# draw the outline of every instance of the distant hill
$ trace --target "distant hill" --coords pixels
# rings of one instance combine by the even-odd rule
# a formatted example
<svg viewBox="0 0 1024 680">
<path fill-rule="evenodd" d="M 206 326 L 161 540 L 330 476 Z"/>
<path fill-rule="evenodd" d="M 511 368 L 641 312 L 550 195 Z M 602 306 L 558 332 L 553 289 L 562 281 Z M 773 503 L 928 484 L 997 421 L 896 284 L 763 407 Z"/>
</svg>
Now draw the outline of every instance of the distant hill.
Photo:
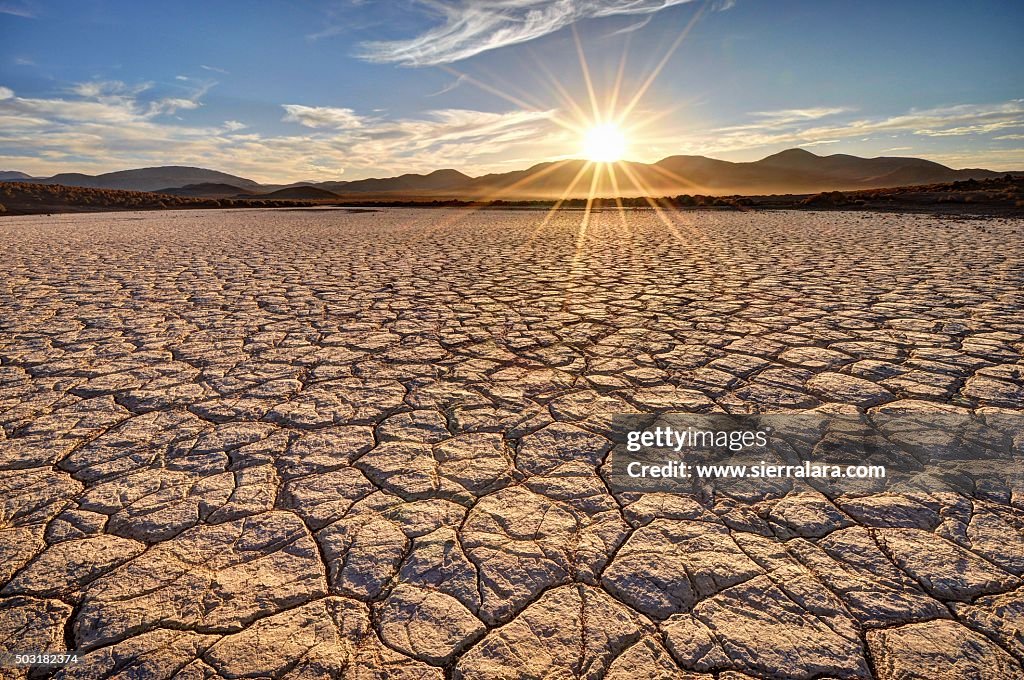
<svg viewBox="0 0 1024 680">
<path fill-rule="evenodd" d="M 32 179 L 31 176 L 25 173 L 17 171 L 0 171 L 0 181 L 20 181 Z"/>
<path fill-rule="evenodd" d="M 407 194 L 427 194 L 457 190 L 465 187 L 473 178 L 458 171 L 450 169 L 442 169 L 426 174 L 406 174 L 389 178 L 373 178 L 361 180 L 316 183 L 316 186 L 338 194 L 360 193 L 390 193 L 399 192 Z"/>
<path fill-rule="evenodd" d="M 956 215 L 1024 215 L 1024 173 L 1017 177 L 1006 174 L 995 178 L 887 188 L 821 192 L 814 194 L 788 194 L 724 196 L 682 194 L 656 198 L 663 209 L 740 210 L 851 210 L 917 212 Z M 0 216 L 48 213 L 215 208 L 288 208 L 323 206 L 326 202 L 317 188 L 303 187 L 315 200 L 268 199 L 263 196 L 207 198 L 118 190 L 95 189 L 8 181 L 0 183 Z M 549 210 L 556 207 L 578 210 L 585 207 L 605 210 L 623 207 L 630 210 L 648 208 L 650 197 L 598 197 L 593 200 L 578 198 L 566 200 L 486 200 L 373 198 L 365 194 L 357 201 L 365 207 L 458 207 Z M 338 203 L 337 196 L 328 202 Z"/>
<path fill-rule="evenodd" d="M 527 169 L 472 178 L 453 170 L 439 171 L 426 175 L 411 175 L 344 182 L 325 182 L 314 185 L 345 196 L 460 198 L 482 200 L 505 199 L 544 199 L 563 196 L 576 197 L 586 195 L 593 185 L 597 195 L 621 196 L 701 194 L 710 195 L 790 193 L 816 193 L 821 191 L 866 189 L 997 177 L 1004 174 L 981 169 L 955 170 L 927 160 L 901 157 L 862 158 L 843 154 L 820 156 L 801 149 L 790 149 L 753 162 L 738 163 L 699 156 L 671 156 L 652 164 L 622 162 L 613 166 L 614 181 L 606 168 L 578 160 L 540 163 Z"/>
<path fill-rule="evenodd" d="M 187 185 L 180 187 L 171 187 L 156 190 L 156 193 L 178 196 L 210 198 L 228 198 L 252 195 L 254 191 L 233 185 L 222 183 L 201 183 Z"/>
<path fill-rule="evenodd" d="M 1005 174 L 981 169 L 955 170 L 934 162 L 915 158 L 885 157 L 867 159 L 843 154 L 819 156 L 801 149 L 790 149 L 757 161 L 736 163 L 699 156 L 671 156 L 652 164 L 623 162 L 614 167 L 615 181 L 604 168 L 597 168 L 598 178 L 594 180 L 595 167 L 580 161 L 541 164 L 523 171 L 484 176 L 471 181 L 467 195 L 517 198 L 531 196 L 546 198 L 562 195 L 575 179 L 576 184 L 570 196 L 586 194 L 593 183 L 597 195 L 611 196 L 700 194 L 705 195 L 809 193 L 837 190 L 852 190 L 992 178 Z"/>
<path fill-rule="evenodd" d="M 152 191 L 181 196 L 215 198 L 255 195 L 272 199 L 331 200 L 346 197 L 354 200 L 382 198 L 407 199 L 522 200 L 585 196 L 593 185 L 596 196 L 638 196 L 808 194 L 829 191 L 847 191 L 994 178 L 1006 174 L 982 169 L 955 169 L 924 159 L 905 157 L 863 158 L 845 154 L 820 156 L 802 149 L 789 149 L 752 162 L 733 162 L 692 155 L 670 156 L 652 164 L 623 162 L 609 166 L 593 165 L 579 159 L 541 163 L 522 170 L 471 177 L 453 169 L 442 169 L 426 174 L 405 174 L 394 177 L 281 185 L 261 185 L 249 179 L 207 169 L 175 166 L 135 169 L 94 176 L 70 173 L 30 181 L 37 183 L 84 187 Z M 0 174 L 0 181 L 16 181 L 28 178 L 22 172 L 6 171 Z"/>
<path fill-rule="evenodd" d="M 32 182 L 39 184 L 71 186 L 84 188 L 115 189 L 135 191 L 152 191 L 168 188 L 181 187 L 192 184 L 211 183 L 224 183 L 237 186 L 246 190 L 259 189 L 260 185 L 255 181 L 221 172 L 201 168 L 178 166 L 162 166 L 113 172 L 97 175 L 90 175 L 78 173 L 62 173 L 46 178 L 33 178 Z"/>
<path fill-rule="evenodd" d="M 310 186 L 296 186 L 281 189 L 268 193 L 256 195 L 252 198 L 271 199 L 312 200 L 337 199 L 340 197 L 336 194 L 321 188 Z"/>
</svg>

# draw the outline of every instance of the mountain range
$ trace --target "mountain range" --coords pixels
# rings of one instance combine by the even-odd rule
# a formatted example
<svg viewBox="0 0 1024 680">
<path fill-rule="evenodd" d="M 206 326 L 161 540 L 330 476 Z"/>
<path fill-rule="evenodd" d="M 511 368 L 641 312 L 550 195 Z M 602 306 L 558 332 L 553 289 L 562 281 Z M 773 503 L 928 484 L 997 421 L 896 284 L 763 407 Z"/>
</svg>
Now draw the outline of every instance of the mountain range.
<svg viewBox="0 0 1024 680">
<path fill-rule="evenodd" d="M 606 167 L 579 160 L 545 162 L 523 170 L 472 177 L 453 169 L 442 169 L 426 174 L 406 174 L 395 177 L 271 185 L 208 169 L 179 166 L 153 167 L 94 175 L 65 173 L 39 179 L 16 171 L 0 171 L 0 181 L 20 181 L 104 189 L 123 189 L 210 198 L 255 197 L 301 199 L 380 198 L 543 199 L 562 196 L 581 197 L 593 192 L 599 196 L 779 194 L 879 188 L 997 177 L 1006 173 L 980 169 L 955 169 L 924 159 L 905 157 L 864 158 L 843 154 L 820 156 L 802 149 L 789 149 L 752 162 L 731 162 L 700 156 L 674 155 L 650 164 L 623 161 Z"/>
<path fill-rule="evenodd" d="M 24 173 L 13 171 L 0 171 L 0 181 L 23 181 L 51 185 L 59 185 L 101 189 L 117 189 L 137 191 L 153 191 L 168 187 L 178 187 L 196 183 L 223 183 L 247 190 L 261 190 L 261 185 L 255 181 L 217 171 L 200 168 L 180 166 L 161 166 L 146 168 L 125 170 L 95 175 L 76 173 L 63 173 L 47 177 L 31 177 Z"/>
</svg>

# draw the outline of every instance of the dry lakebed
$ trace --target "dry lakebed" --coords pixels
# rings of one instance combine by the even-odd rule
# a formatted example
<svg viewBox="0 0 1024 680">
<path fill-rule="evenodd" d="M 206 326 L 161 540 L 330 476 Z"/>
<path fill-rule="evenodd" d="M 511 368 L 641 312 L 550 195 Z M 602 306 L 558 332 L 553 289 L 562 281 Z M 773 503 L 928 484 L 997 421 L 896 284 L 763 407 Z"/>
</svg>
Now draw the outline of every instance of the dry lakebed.
<svg viewBox="0 0 1024 680">
<path fill-rule="evenodd" d="M 1018 488 L 967 493 L 825 495 L 806 485 L 757 498 L 615 491 L 607 481 L 608 423 L 617 414 L 811 411 L 1017 413 L 1024 409 L 1024 219 L 840 212 L 557 212 L 389 209 L 357 213 L 327 210 L 216 210 L 0 218 L 0 650 L 76 654 L 68 666 L 0 667 L 0 677 L 133 678 L 707 678 L 1021 678 L 1024 655 L 1024 504 Z"/>
</svg>

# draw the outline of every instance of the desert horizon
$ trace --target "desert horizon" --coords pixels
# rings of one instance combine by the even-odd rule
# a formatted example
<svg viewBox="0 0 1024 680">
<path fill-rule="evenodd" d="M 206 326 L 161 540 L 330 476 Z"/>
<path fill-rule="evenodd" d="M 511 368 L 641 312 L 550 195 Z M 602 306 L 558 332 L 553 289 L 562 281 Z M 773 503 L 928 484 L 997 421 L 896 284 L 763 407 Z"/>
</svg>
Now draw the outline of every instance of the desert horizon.
<svg viewBox="0 0 1024 680">
<path fill-rule="evenodd" d="M 1024 69 L 1024 4 L 1013 2 L 673 0 L 338 0 L 291 3 L 0 0 L 0 502 L 0 679 L 18 680 L 1024 680 Z"/>
<path fill-rule="evenodd" d="M 923 159 L 896 157 L 866 159 L 844 154 L 821 157 L 802 149 L 788 149 L 755 162 L 732 163 L 699 157 L 671 156 L 650 166 L 623 161 L 603 162 L 572 160 L 537 164 L 526 170 L 473 178 L 450 168 L 395 177 L 336 182 L 265 185 L 214 170 L 176 166 L 117 171 L 96 176 L 68 173 L 38 179 L 13 171 L 0 172 L 0 215 L 45 214 L 74 211 L 210 208 L 287 208 L 324 206 L 509 208 L 562 210 L 722 208 L 745 209 L 843 209 L 956 212 L 970 214 L 1014 214 L 1024 207 L 1024 173 L 1002 173 L 981 169 L 952 169 Z"/>
<path fill-rule="evenodd" d="M 651 164 L 622 160 L 606 162 L 573 158 L 532 164 L 528 168 L 473 177 L 452 168 L 439 168 L 423 174 L 412 173 L 354 180 L 308 181 L 261 183 L 212 169 L 175 165 L 120 170 L 93 176 L 69 171 L 46 177 L 34 177 L 19 171 L 0 171 L 0 182 L 39 183 L 88 188 L 117 189 L 209 197 L 240 197 L 256 195 L 272 198 L 274 193 L 306 186 L 324 191 L 323 198 L 353 194 L 379 196 L 471 199 L 506 199 L 585 198 L 589 195 L 609 197 L 636 197 L 682 193 L 711 195 L 794 194 L 917 185 L 1024 175 L 1024 170 L 999 172 L 982 168 L 953 169 L 926 159 L 898 156 L 864 158 L 849 154 L 818 155 L 804 149 L 790 148 L 754 161 L 735 163 L 707 157 L 672 155 Z M 314 191 L 306 197 L 317 198 Z"/>
</svg>

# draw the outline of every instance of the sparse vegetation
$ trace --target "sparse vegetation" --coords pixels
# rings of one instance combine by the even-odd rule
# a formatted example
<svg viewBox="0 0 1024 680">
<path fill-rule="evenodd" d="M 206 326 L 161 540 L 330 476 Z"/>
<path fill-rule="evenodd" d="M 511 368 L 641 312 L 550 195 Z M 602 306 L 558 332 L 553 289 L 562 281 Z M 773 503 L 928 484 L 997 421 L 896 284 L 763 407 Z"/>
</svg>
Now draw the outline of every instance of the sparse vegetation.
<svg viewBox="0 0 1024 680">
<path fill-rule="evenodd" d="M 0 213 L 12 215 L 65 212 L 215 208 L 270 208 L 311 206 L 316 204 L 309 201 L 259 199 L 214 199 L 177 196 L 147 192 L 88 188 L 20 182 L 5 182 L 0 185 L 0 195 L 6 208 Z"/>
<path fill-rule="evenodd" d="M 747 196 L 676 195 L 653 198 L 636 197 L 553 200 L 499 200 L 421 199 L 363 200 L 348 198 L 295 199 L 273 198 L 205 198 L 133 191 L 98 189 L 15 182 L 0 183 L 0 195 L 7 212 L 0 206 L 0 214 L 12 215 L 61 212 L 219 208 L 275 208 L 325 206 L 405 207 L 444 208 L 457 207 L 546 210 L 550 209 L 583 210 L 589 205 L 592 210 L 616 209 L 620 206 L 628 210 L 646 209 L 655 206 L 661 209 L 714 209 L 737 210 L 764 209 L 811 209 L 927 211 L 1018 212 L 1024 205 L 1024 178 L 1008 175 L 980 180 L 966 180 L 937 184 L 851 191 L 832 191 L 815 194 L 786 194 Z"/>
<path fill-rule="evenodd" d="M 733 210 L 767 209 L 850 210 L 929 211 L 983 211 L 1014 212 L 1024 206 L 1024 178 L 1008 174 L 1000 177 L 980 180 L 966 180 L 937 184 L 851 191 L 832 191 L 815 194 L 733 195 L 728 196 L 690 195 L 647 197 L 595 198 L 590 203 L 592 210 L 617 209 L 620 204 L 626 210 L 649 209 L 656 205 L 659 209 L 700 209 Z M 344 204 L 371 207 L 462 207 L 512 209 L 550 209 L 579 210 L 587 207 L 588 199 L 574 198 L 559 202 L 554 200 L 504 200 L 482 201 L 455 200 L 351 200 Z"/>
</svg>

